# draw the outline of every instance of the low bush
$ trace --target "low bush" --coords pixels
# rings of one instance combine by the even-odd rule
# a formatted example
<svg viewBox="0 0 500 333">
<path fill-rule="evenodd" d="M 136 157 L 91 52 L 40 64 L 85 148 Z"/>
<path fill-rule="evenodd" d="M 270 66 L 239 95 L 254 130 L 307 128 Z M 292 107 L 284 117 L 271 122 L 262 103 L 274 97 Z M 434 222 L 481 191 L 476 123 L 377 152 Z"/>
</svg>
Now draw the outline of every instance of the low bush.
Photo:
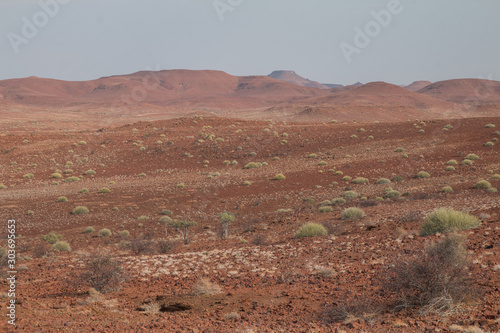
<svg viewBox="0 0 500 333">
<path fill-rule="evenodd" d="M 295 236 L 297 238 L 301 238 L 319 236 L 323 236 L 328 234 L 327 230 L 323 225 L 315 223 L 308 223 L 304 225 L 297 231 L 297 232 Z"/>
<path fill-rule="evenodd" d="M 95 230 L 96 229 L 90 226 L 88 227 L 86 227 L 83 232 L 86 233 L 93 233 Z"/>
<path fill-rule="evenodd" d="M 450 160 L 445 164 L 450 165 L 456 165 L 459 163 L 455 160 L 453 159 L 451 160 Z"/>
<path fill-rule="evenodd" d="M 107 187 L 101 187 L 103 188 L 99 189 L 98 193 L 109 193 L 112 191 Z"/>
<path fill-rule="evenodd" d="M 55 250 L 63 252 L 67 251 L 71 251 L 71 247 L 70 247 L 69 243 L 68 243 L 64 241 L 59 241 L 54 244 L 53 243 L 52 249 Z"/>
<path fill-rule="evenodd" d="M 332 207 L 330 206 L 324 205 L 326 206 L 323 206 L 319 207 L 319 212 L 322 213 L 328 213 L 332 211 Z"/>
<path fill-rule="evenodd" d="M 451 193 L 453 192 L 453 188 L 450 186 L 446 186 L 442 188 L 441 191 L 443 193 Z"/>
<path fill-rule="evenodd" d="M 394 310 L 403 310 L 409 308 L 419 308 L 419 314 L 423 315 L 431 313 L 444 314 L 451 310 L 459 303 L 474 300 L 476 293 L 472 279 L 469 273 L 470 258 L 465 248 L 465 237 L 453 234 L 427 248 L 421 254 L 400 259 L 387 271 L 384 286 L 384 291 L 388 291 L 393 297 L 394 305 Z"/>
<path fill-rule="evenodd" d="M 90 169 L 91 170 L 87 170 L 85 173 L 84 171 L 84 175 L 95 175 L 96 173 L 95 171 Z"/>
<path fill-rule="evenodd" d="M 342 219 L 360 219 L 364 217 L 365 215 L 364 211 L 360 208 L 356 207 L 352 207 L 345 209 L 342 213 Z"/>
<path fill-rule="evenodd" d="M 391 180 L 386 178 L 381 178 L 377 180 L 376 183 L 377 184 L 387 184 L 391 183 Z"/>
<path fill-rule="evenodd" d="M 492 184 L 489 182 L 485 180 L 481 180 L 477 182 L 474 187 L 477 189 L 487 189 L 492 187 Z"/>
<path fill-rule="evenodd" d="M 480 223 L 479 219 L 473 216 L 463 212 L 457 211 L 451 208 L 438 208 L 431 212 L 427 217 L 421 227 L 421 235 L 426 236 L 438 233 L 447 233 L 453 231 L 467 230 L 478 227 Z"/>
<path fill-rule="evenodd" d="M 79 284 L 87 285 L 100 292 L 110 292 L 116 290 L 125 279 L 125 275 L 119 263 L 114 261 L 111 256 L 102 254 L 93 254 L 88 259 L 78 279 Z"/>
<path fill-rule="evenodd" d="M 464 158 L 467 159 L 471 160 L 475 160 L 479 159 L 479 156 L 475 154 L 469 154 Z"/>
<path fill-rule="evenodd" d="M 77 206 L 77 207 L 73 209 L 72 214 L 77 215 L 86 214 L 90 211 L 89 210 L 87 207 L 83 206 Z"/>
<path fill-rule="evenodd" d="M 335 206 L 338 205 L 345 204 L 346 202 L 347 201 L 343 198 L 336 198 L 331 201 L 331 204 Z"/>
<path fill-rule="evenodd" d="M 67 197 L 62 196 L 58 198 L 57 201 L 58 202 L 68 202 L 68 201 Z"/>
<path fill-rule="evenodd" d="M 358 193 L 357 193 L 354 191 L 347 191 L 342 194 L 342 197 L 347 200 L 352 199 L 354 199 L 358 197 Z"/>
<path fill-rule="evenodd" d="M 62 235 L 59 235 L 57 234 L 53 231 L 52 230 L 49 234 L 42 236 L 42 239 L 48 243 L 50 244 L 54 244 L 58 242 L 62 237 Z"/>
<path fill-rule="evenodd" d="M 220 286 L 216 284 L 211 282 L 206 278 L 202 278 L 197 281 L 193 287 L 193 293 L 196 295 L 213 295 L 222 293 L 222 290 Z"/>
<path fill-rule="evenodd" d="M 430 174 L 424 171 L 420 171 L 420 173 L 419 171 L 415 177 L 418 178 L 429 178 L 430 176 Z"/>
<path fill-rule="evenodd" d="M 399 191 L 395 190 L 390 190 L 385 193 L 385 198 L 388 198 L 393 199 L 398 198 L 402 195 L 401 194 Z"/>
<path fill-rule="evenodd" d="M 101 237 L 106 237 L 111 236 L 112 232 L 108 229 L 106 228 L 104 228 L 98 231 L 98 236 Z"/>
<path fill-rule="evenodd" d="M 280 181 L 286 179 L 286 177 L 282 174 L 278 174 L 276 175 L 275 175 L 273 179 L 275 180 L 279 180 Z"/>
<path fill-rule="evenodd" d="M 460 163 L 463 165 L 472 165 L 473 163 L 473 161 L 469 159 L 465 159 Z"/>
<path fill-rule="evenodd" d="M 365 184 L 369 183 L 369 180 L 366 178 L 362 177 L 358 177 L 353 180 L 352 179 L 352 183 L 357 184 Z"/>
</svg>

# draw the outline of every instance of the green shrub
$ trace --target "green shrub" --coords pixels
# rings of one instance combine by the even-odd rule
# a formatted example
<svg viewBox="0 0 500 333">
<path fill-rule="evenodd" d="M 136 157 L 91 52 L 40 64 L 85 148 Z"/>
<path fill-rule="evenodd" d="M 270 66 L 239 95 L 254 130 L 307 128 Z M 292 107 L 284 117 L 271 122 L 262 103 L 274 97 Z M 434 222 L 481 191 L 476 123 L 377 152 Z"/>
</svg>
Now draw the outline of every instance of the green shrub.
<svg viewBox="0 0 500 333">
<path fill-rule="evenodd" d="M 0 183 L 0 189 L 5 189 L 8 187 L 4 185 L 5 184 Z"/>
<path fill-rule="evenodd" d="M 485 128 L 495 128 L 496 127 L 495 124 L 490 123 L 486 125 L 485 124 Z"/>
<path fill-rule="evenodd" d="M 136 219 L 139 221 L 144 221 L 149 219 L 149 217 L 147 216 L 140 216 Z"/>
<path fill-rule="evenodd" d="M 30 173 L 23 175 L 23 178 L 26 179 L 30 179 L 34 178 L 34 175 L 31 173 Z"/>
<path fill-rule="evenodd" d="M 332 206 L 333 205 L 339 205 L 347 203 L 345 202 L 347 201 L 343 198 L 336 198 L 331 201 Z"/>
<path fill-rule="evenodd" d="M 104 228 L 98 231 L 98 236 L 101 237 L 106 237 L 111 236 L 112 232 L 108 229 L 106 228 Z"/>
<path fill-rule="evenodd" d="M 252 184 L 252 182 L 247 180 L 248 181 L 244 181 L 242 184 L 242 185 L 247 186 L 253 185 Z"/>
<path fill-rule="evenodd" d="M 160 213 L 160 215 L 165 215 L 170 216 L 174 213 L 173 212 L 167 209 L 163 209 Z"/>
<path fill-rule="evenodd" d="M 130 234 L 131 233 L 127 230 L 123 230 L 119 232 L 119 236 L 122 238 L 128 237 Z"/>
<path fill-rule="evenodd" d="M 146 175 L 146 173 L 141 173 L 137 176 L 141 177 L 145 177 Z"/>
<path fill-rule="evenodd" d="M 93 227 L 89 226 L 90 227 L 86 227 L 83 232 L 86 233 L 93 233 L 95 230 Z"/>
<path fill-rule="evenodd" d="M 31 216 L 34 215 L 34 211 L 30 210 L 28 210 L 27 215 Z"/>
<path fill-rule="evenodd" d="M 488 141 L 490 142 L 487 142 L 483 145 L 486 147 L 490 147 L 494 146 L 494 142 Z"/>
<path fill-rule="evenodd" d="M 449 165 L 456 165 L 459 163 L 454 159 L 449 160 L 446 164 Z"/>
<path fill-rule="evenodd" d="M 245 169 L 259 168 L 260 166 L 259 164 L 254 162 L 251 162 L 247 164 L 242 168 Z"/>
<path fill-rule="evenodd" d="M 332 207 L 330 206 L 324 205 L 326 206 L 323 206 L 319 207 L 319 212 L 322 213 L 330 213 L 332 211 Z"/>
<path fill-rule="evenodd" d="M 451 193 L 453 192 L 453 188 L 450 186 L 446 186 L 442 188 L 441 191 L 443 193 Z"/>
<path fill-rule="evenodd" d="M 282 174 L 279 174 L 275 175 L 273 179 L 276 180 L 281 180 L 279 181 L 284 180 L 287 178 Z"/>
<path fill-rule="evenodd" d="M 62 235 L 59 235 L 57 234 L 53 231 L 52 231 L 47 235 L 42 236 L 42 239 L 48 243 L 50 244 L 54 244 L 59 241 L 62 237 Z"/>
<path fill-rule="evenodd" d="M 99 189 L 98 193 L 110 193 L 111 191 L 110 189 L 106 187 L 101 187 L 103 188 Z"/>
<path fill-rule="evenodd" d="M 67 202 L 68 200 L 66 197 L 62 196 L 58 198 L 57 201 L 58 202 Z"/>
<path fill-rule="evenodd" d="M 321 206 L 328 206 L 332 204 L 331 201 L 327 200 L 325 200 L 320 203 L 318 204 Z"/>
<path fill-rule="evenodd" d="M 447 166 L 446 169 L 446 171 L 454 171 L 455 169 L 455 167 L 451 166 Z"/>
<path fill-rule="evenodd" d="M 297 238 L 320 236 L 328 235 L 328 231 L 327 230 L 323 225 L 315 223 L 308 223 L 304 225 L 297 231 L 297 232 L 295 236 Z"/>
<path fill-rule="evenodd" d="M 173 219 L 168 216 L 162 216 L 159 220 L 160 223 L 166 224 L 172 221 L 172 220 Z"/>
<path fill-rule="evenodd" d="M 405 179 L 401 176 L 398 175 L 394 177 L 392 181 L 395 182 L 402 181 Z"/>
<path fill-rule="evenodd" d="M 50 174 L 52 175 L 49 177 L 54 178 L 58 179 L 63 177 L 61 174 L 56 172 L 57 173 Z"/>
<path fill-rule="evenodd" d="M 318 164 L 318 166 L 322 166 L 327 165 L 327 162 L 323 161 L 320 161 Z"/>
<path fill-rule="evenodd" d="M 347 191 L 343 193 L 342 196 L 345 199 L 353 199 L 358 197 L 358 193 L 354 191 Z"/>
<path fill-rule="evenodd" d="M 491 187 L 487 189 L 487 192 L 491 193 L 495 193 L 498 192 L 498 189 L 494 187 Z"/>
<path fill-rule="evenodd" d="M 469 154 L 464 158 L 467 159 L 471 160 L 475 160 L 479 159 L 479 156 L 475 154 Z"/>
<path fill-rule="evenodd" d="M 356 207 L 349 207 L 342 212 L 342 219 L 360 219 L 364 217 L 365 215 L 364 211 L 360 208 Z"/>
<path fill-rule="evenodd" d="M 180 189 L 185 188 L 185 183 L 183 182 L 180 183 L 175 186 L 178 188 L 182 188 Z"/>
<path fill-rule="evenodd" d="M 475 188 L 478 189 L 487 189 L 492 187 L 491 183 L 485 180 L 480 180 L 482 181 L 478 181 L 475 185 Z"/>
<path fill-rule="evenodd" d="M 357 184 L 366 184 L 370 181 L 366 178 L 362 177 L 358 177 L 353 180 L 352 179 L 352 183 Z"/>
<path fill-rule="evenodd" d="M 386 178 L 381 178 L 377 180 L 376 183 L 377 184 L 387 184 L 391 183 L 391 180 L 390 180 Z"/>
<path fill-rule="evenodd" d="M 424 171 L 421 171 L 417 173 L 416 178 L 428 178 L 430 177 L 429 173 L 428 173 Z"/>
<path fill-rule="evenodd" d="M 468 230 L 480 226 L 480 221 L 475 217 L 463 212 L 457 211 L 451 208 L 437 208 L 427 217 L 421 227 L 421 233 L 423 236 L 432 235 L 439 233 L 446 233 L 452 231 Z"/>
<path fill-rule="evenodd" d="M 77 215 L 86 214 L 90 211 L 89 210 L 87 207 L 83 206 L 77 206 L 77 207 L 73 209 L 72 214 Z"/>
<path fill-rule="evenodd" d="M 57 243 L 53 244 L 52 249 L 55 250 L 63 252 L 67 251 L 71 251 L 71 247 L 70 247 L 69 243 L 68 243 L 64 241 L 58 241 Z"/>
<path fill-rule="evenodd" d="M 93 170 L 88 170 L 83 174 L 88 175 L 94 175 L 97 173 Z"/>
<path fill-rule="evenodd" d="M 492 176 L 491 179 L 495 180 L 499 180 L 500 178 L 500 174 L 496 174 Z"/>
<path fill-rule="evenodd" d="M 86 188 L 82 188 L 79 192 L 80 193 L 87 193 L 90 191 Z"/>
<path fill-rule="evenodd" d="M 335 173 L 333 174 L 338 175 L 343 175 L 343 172 L 341 171 L 335 171 Z"/>
<path fill-rule="evenodd" d="M 472 165 L 473 163 L 473 161 L 469 159 L 465 159 L 460 163 L 463 165 Z"/>
<path fill-rule="evenodd" d="M 345 176 L 341 179 L 344 181 L 351 181 L 352 179 L 353 178 L 349 176 Z"/>
<path fill-rule="evenodd" d="M 396 149 L 395 152 L 404 152 L 405 150 L 406 149 L 400 147 Z"/>
<path fill-rule="evenodd" d="M 76 182 L 80 180 L 80 178 L 79 177 L 71 176 L 73 177 L 69 177 L 64 180 L 67 182 Z"/>
<path fill-rule="evenodd" d="M 395 190 L 389 190 L 391 191 L 387 191 L 385 195 L 386 198 L 392 198 L 390 199 L 398 198 L 402 195 L 401 194 L 399 191 Z"/>
</svg>

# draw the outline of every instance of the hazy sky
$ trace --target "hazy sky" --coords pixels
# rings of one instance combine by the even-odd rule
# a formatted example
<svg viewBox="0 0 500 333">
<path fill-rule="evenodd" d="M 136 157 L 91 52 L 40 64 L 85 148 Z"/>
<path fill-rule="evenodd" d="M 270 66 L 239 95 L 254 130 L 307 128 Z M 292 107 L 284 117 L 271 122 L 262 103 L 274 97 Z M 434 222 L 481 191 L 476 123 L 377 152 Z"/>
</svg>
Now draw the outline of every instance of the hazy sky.
<svg viewBox="0 0 500 333">
<path fill-rule="evenodd" d="M 380 0 L 358 1 L 350 0 L 49 0 L 0 0 L 0 79 L 34 76 L 71 80 L 83 80 L 150 69 L 218 69 L 234 75 L 266 75 L 277 69 L 295 70 L 299 75 L 324 83 L 350 84 L 355 82 L 384 81 L 397 84 L 406 84 L 416 80 L 436 81 L 454 78 L 485 78 L 500 80 L 500 1 L 496 0 Z"/>
</svg>

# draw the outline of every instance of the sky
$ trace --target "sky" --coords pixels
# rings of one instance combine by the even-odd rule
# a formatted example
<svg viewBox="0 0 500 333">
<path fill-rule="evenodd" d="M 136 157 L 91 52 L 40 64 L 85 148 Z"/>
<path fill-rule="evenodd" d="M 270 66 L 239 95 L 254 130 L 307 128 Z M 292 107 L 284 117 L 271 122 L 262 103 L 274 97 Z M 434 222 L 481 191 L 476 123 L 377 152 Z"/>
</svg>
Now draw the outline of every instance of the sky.
<svg viewBox="0 0 500 333">
<path fill-rule="evenodd" d="M 500 19 L 500 1 L 496 0 L 351 0 L 0 0 L 0 79 L 34 76 L 75 81 L 94 79 L 105 76 L 127 74 L 143 70 L 184 69 L 206 69 L 221 70 L 233 75 L 267 75 L 274 70 L 293 70 L 303 77 L 323 83 L 350 84 L 357 82 L 383 81 L 395 84 L 408 84 L 417 80 L 437 81 L 458 78 L 480 78 L 500 80 Z"/>
</svg>

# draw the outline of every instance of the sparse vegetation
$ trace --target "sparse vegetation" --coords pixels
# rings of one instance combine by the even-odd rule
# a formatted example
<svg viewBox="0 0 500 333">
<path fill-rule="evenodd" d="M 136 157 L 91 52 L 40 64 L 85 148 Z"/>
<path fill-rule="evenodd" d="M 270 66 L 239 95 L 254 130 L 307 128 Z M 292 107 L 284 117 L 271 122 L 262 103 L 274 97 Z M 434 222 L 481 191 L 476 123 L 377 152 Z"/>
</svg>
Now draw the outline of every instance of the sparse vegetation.
<svg viewBox="0 0 500 333">
<path fill-rule="evenodd" d="M 99 189 L 98 193 L 109 193 L 112 191 L 107 187 L 103 187 Z"/>
<path fill-rule="evenodd" d="M 315 223 L 308 223 L 304 225 L 297 231 L 297 232 L 295 236 L 297 238 L 320 236 L 328 235 L 328 231 L 327 230 L 323 225 Z"/>
<path fill-rule="evenodd" d="M 229 212 L 225 212 L 220 214 L 219 215 L 219 220 L 221 224 L 222 228 L 222 238 L 227 238 L 229 225 L 231 223 L 235 220 L 235 216 L 233 213 Z"/>
<path fill-rule="evenodd" d="M 71 251 L 71 247 L 70 247 L 69 243 L 68 243 L 64 241 L 59 241 L 52 245 L 52 249 L 58 251 L 62 252 Z"/>
<path fill-rule="evenodd" d="M 391 183 L 391 180 L 386 178 L 381 178 L 377 180 L 376 183 L 377 184 L 387 184 Z"/>
<path fill-rule="evenodd" d="M 429 178 L 430 176 L 430 174 L 424 171 L 420 171 L 420 173 L 419 171 L 415 177 L 418 178 Z"/>
<path fill-rule="evenodd" d="M 464 158 L 470 160 L 475 160 L 479 159 L 479 156 L 475 154 L 469 154 Z"/>
<path fill-rule="evenodd" d="M 214 283 L 210 282 L 210 280 L 206 278 L 202 278 L 197 281 L 193 287 L 193 293 L 196 295 L 213 295 L 222 293 L 222 290 L 220 286 Z"/>
<path fill-rule="evenodd" d="M 42 236 L 42 239 L 49 244 L 54 244 L 59 241 L 62 237 L 62 235 L 59 235 L 54 232 L 56 231 L 50 231 L 49 234 Z"/>
<path fill-rule="evenodd" d="M 441 190 L 442 193 L 451 193 L 453 192 L 453 188 L 450 186 L 444 186 Z"/>
<path fill-rule="evenodd" d="M 358 193 L 354 191 L 347 191 L 342 194 L 342 197 L 347 200 L 352 199 L 354 199 L 358 197 Z"/>
<path fill-rule="evenodd" d="M 352 179 L 352 183 L 357 184 L 365 184 L 369 183 L 369 180 L 366 178 L 362 177 L 358 177 L 353 180 Z"/>
<path fill-rule="evenodd" d="M 188 231 L 189 228 L 197 225 L 197 223 L 193 221 L 185 220 L 172 220 L 167 223 L 167 226 L 171 227 L 180 233 L 182 238 L 184 242 L 184 244 L 188 244 L 189 240 Z"/>
<path fill-rule="evenodd" d="M 88 227 L 86 227 L 83 232 L 86 233 L 93 233 L 95 230 L 95 228 L 90 226 Z"/>
<path fill-rule="evenodd" d="M 125 279 L 125 275 L 120 265 L 112 259 L 110 255 L 100 254 L 92 254 L 89 258 L 77 281 L 79 284 L 88 285 L 96 290 L 100 292 L 110 292 L 116 290 Z"/>
<path fill-rule="evenodd" d="M 90 211 L 89 210 L 87 207 L 83 206 L 77 206 L 77 207 L 73 209 L 72 214 L 77 215 L 86 214 Z"/>
<path fill-rule="evenodd" d="M 481 180 L 477 182 L 474 187 L 477 189 L 487 189 L 492 187 L 491 183 L 485 180 Z"/>
<path fill-rule="evenodd" d="M 112 233 L 109 229 L 105 228 L 98 230 L 98 236 L 101 237 L 107 237 L 112 235 Z"/>
<path fill-rule="evenodd" d="M 281 181 L 286 179 L 286 177 L 282 174 L 278 174 L 276 175 L 275 175 L 273 179 L 276 180 L 277 180 Z"/>
<path fill-rule="evenodd" d="M 421 227 L 421 234 L 424 236 L 432 235 L 438 233 L 447 233 L 453 231 L 467 230 L 478 227 L 480 224 L 480 220 L 473 216 L 463 212 L 457 211 L 452 208 L 438 208 L 428 215 Z"/>
<path fill-rule="evenodd" d="M 400 260 L 388 271 L 384 289 L 390 292 L 394 298 L 394 310 L 401 310 L 418 307 L 420 314 L 437 313 L 446 313 L 459 303 L 474 299 L 475 291 L 468 269 L 470 259 L 465 248 L 465 238 L 458 235 L 451 235 L 431 246 L 418 255 Z"/>
<path fill-rule="evenodd" d="M 332 211 L 332 207 L 327 205 L 319 207 L 318 211 L 321 213 L 330 213 Z"/>
<path fill-rule="evenodd" d="M 58 202 L 68 202 L 68 201 L 67 197 L 62 196 L 58 198 L 57 201 Z"/>
<path fill-rule="evenodd" d="M 365 216 L 365 212 L 360 208 L 356 207 L 349 207 L 342 212 L 342 219 L 360 219 L 364 217 Z"/>
</svg>

